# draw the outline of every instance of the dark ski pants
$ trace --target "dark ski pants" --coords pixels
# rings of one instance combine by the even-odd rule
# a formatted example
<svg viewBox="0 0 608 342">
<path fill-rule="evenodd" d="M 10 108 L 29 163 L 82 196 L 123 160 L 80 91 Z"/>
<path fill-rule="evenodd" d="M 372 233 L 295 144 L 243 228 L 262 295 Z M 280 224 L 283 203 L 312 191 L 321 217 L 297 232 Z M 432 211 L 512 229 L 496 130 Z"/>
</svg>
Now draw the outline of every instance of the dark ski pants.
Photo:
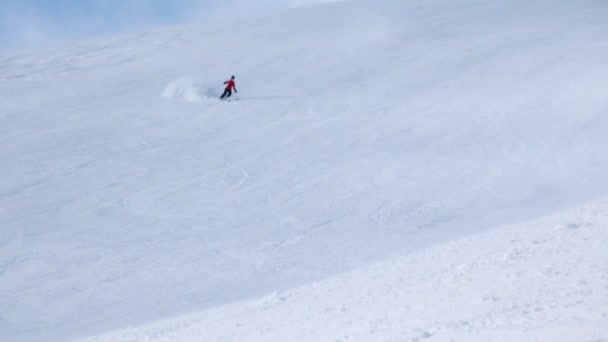
<svg viewBox="0 0 608 342">
<path fill-rule="evenodd" d="M 229 98 L 232 94 L 232 90 L 228 88 L 226 88 L 224 92 L 220 98 L 220 99 Z"/>
</svg>

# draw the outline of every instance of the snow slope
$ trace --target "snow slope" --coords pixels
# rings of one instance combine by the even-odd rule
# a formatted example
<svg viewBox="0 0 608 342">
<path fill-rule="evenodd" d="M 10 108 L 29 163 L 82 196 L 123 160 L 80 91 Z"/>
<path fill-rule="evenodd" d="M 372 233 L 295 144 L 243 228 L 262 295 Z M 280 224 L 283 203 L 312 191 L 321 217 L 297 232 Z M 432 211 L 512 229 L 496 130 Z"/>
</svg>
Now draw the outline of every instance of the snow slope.
<svg viewBox="0 0 608 342">
<path fill-rule="evenodd" d="M 404 257 L 384 262 L 291 290 L 276 292 L 261 298 L 215 308 L 202 312 L 112 333 L 85 341 L 270 341 L 581 341 L 604 341 L 608 335 L 608 201 L 604 200 L 544 218 L 436 246 Z"/>
<path fill-rule="evenodd" d="M 0 56 L 0 292 L 0 339 L 11 341 L 66 340 L 216 307 L 297 287 L 306 299 L 306 285 L 329 277 L 329 286 L 338 273 L 360 269 L 363 277 L 374 273 L 363 267 L 455 239 L 487 231 L 501 225 L 525 221 L 593 201 L 608 195 L 608 134 L 608 74 L 605 14 L 608 4 L 602 1 L 409 1 L 334 1 L 231 22 L 194 24 L 84 42 L 42 51 L 3 52 Z M 223 80 L 235 73 L 240 100 L 226 103 L 216 101 Z M 491 266 L 486 276 L 493 277 L 498 266 Z M 487 232 L 489 241 L 501 241 Z M 358 327 L 345 325 L 339 332 Z M 492 251 L 509 248 L 499 244 Z"/>
</svg>

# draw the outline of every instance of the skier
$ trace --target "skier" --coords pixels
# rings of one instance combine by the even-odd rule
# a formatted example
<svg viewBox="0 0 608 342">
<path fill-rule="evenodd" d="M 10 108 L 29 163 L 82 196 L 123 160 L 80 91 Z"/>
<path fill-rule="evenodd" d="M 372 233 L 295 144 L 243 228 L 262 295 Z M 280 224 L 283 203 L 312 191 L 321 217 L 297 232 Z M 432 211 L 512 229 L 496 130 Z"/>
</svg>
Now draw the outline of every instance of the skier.
<svg viewBox="0 0 608 342">
<path fill-rule="evenodd" d="M 220 98 L 221 100 L 229 98 L 232 94 L 232 90 L 234 90 L 235 93 L 239 93 L 238 92 L 235 86 L 235 76 L 232 76 L 230 80 L 224 82 L 225 85 L 227 85 L 224 91 L 224 92 Z"/>
</svg>

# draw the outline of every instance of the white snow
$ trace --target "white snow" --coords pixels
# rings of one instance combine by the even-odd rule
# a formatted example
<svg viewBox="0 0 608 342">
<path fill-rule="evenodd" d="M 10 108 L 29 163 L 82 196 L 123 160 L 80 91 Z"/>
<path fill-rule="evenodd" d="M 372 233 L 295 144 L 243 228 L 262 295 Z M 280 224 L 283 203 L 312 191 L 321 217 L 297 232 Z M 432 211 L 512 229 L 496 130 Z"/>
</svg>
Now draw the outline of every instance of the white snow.
<svg viewBox="0 0 608 342">
<path fill-rule="evenodd" d="M 94 339 L 261 340 L 533 340 L 598 341 L 608 339 L 606 201 L 608 194 L 608 43 L 607 2 L 596 0 L 567 1 L 479 0 L 352 1 L 322 3 L 311 1 L 302 6 L 232 21 L 188 24 L 38 50 L 3 51 L 0 58 L 0 341 L 59 341 L 89 337 Z M 239 101 L 217 102 L 224 79 L 236 76 Z"/>
<path fill-rule="evenodd" d="M 215 308 L 202 312 L 92 338 L 86 341 L 140 341 L 145 340 L 208 341 L 421 341 L 601 341 L 607 337 L 608 303 L 608 201 L 604 200 L 549 217 L 450 242 L 407 256 L 384 262 L 291 290 L 276 292 L 262 298 Z"/>
</svg>

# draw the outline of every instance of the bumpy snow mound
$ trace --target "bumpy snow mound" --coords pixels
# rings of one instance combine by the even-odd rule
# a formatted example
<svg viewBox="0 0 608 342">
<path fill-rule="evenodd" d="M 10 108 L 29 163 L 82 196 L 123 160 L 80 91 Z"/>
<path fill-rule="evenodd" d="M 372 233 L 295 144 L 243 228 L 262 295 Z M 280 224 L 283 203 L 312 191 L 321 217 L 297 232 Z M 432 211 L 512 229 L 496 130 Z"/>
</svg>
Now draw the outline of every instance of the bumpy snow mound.
<svg viewBox="0 0 608 342">
<path fill-rule="evenodd" d="M 608 255 L 605 251 L 608 244 L 608 200 L 604 199 L 539 219 L 515 225 L 504 226 L 486 233 L 457 240 L 402 257 L 386 261 L 294 289 L 274 292 L 264 297 L 232 304 L 91 338 L 85 341 L 196 341 L 200 335 L 211 341 L 279 341 L 286 335 L 290 341 L 412 341 L 426 340 L 435 341 L 601 341 L 608 335 L 605 325 L 608 312 L 608 287 L 603 285 L 608 274 Z"/>
<path fill-rule="evenodd" d="M 162 93 L 161 98 L 168 100 L 180 101 L 185 102 L 200 102 L 204 97 L 200 85 L 192 80 L 183 77 L 172 81 L 166 85 Z"/>
</svg>

